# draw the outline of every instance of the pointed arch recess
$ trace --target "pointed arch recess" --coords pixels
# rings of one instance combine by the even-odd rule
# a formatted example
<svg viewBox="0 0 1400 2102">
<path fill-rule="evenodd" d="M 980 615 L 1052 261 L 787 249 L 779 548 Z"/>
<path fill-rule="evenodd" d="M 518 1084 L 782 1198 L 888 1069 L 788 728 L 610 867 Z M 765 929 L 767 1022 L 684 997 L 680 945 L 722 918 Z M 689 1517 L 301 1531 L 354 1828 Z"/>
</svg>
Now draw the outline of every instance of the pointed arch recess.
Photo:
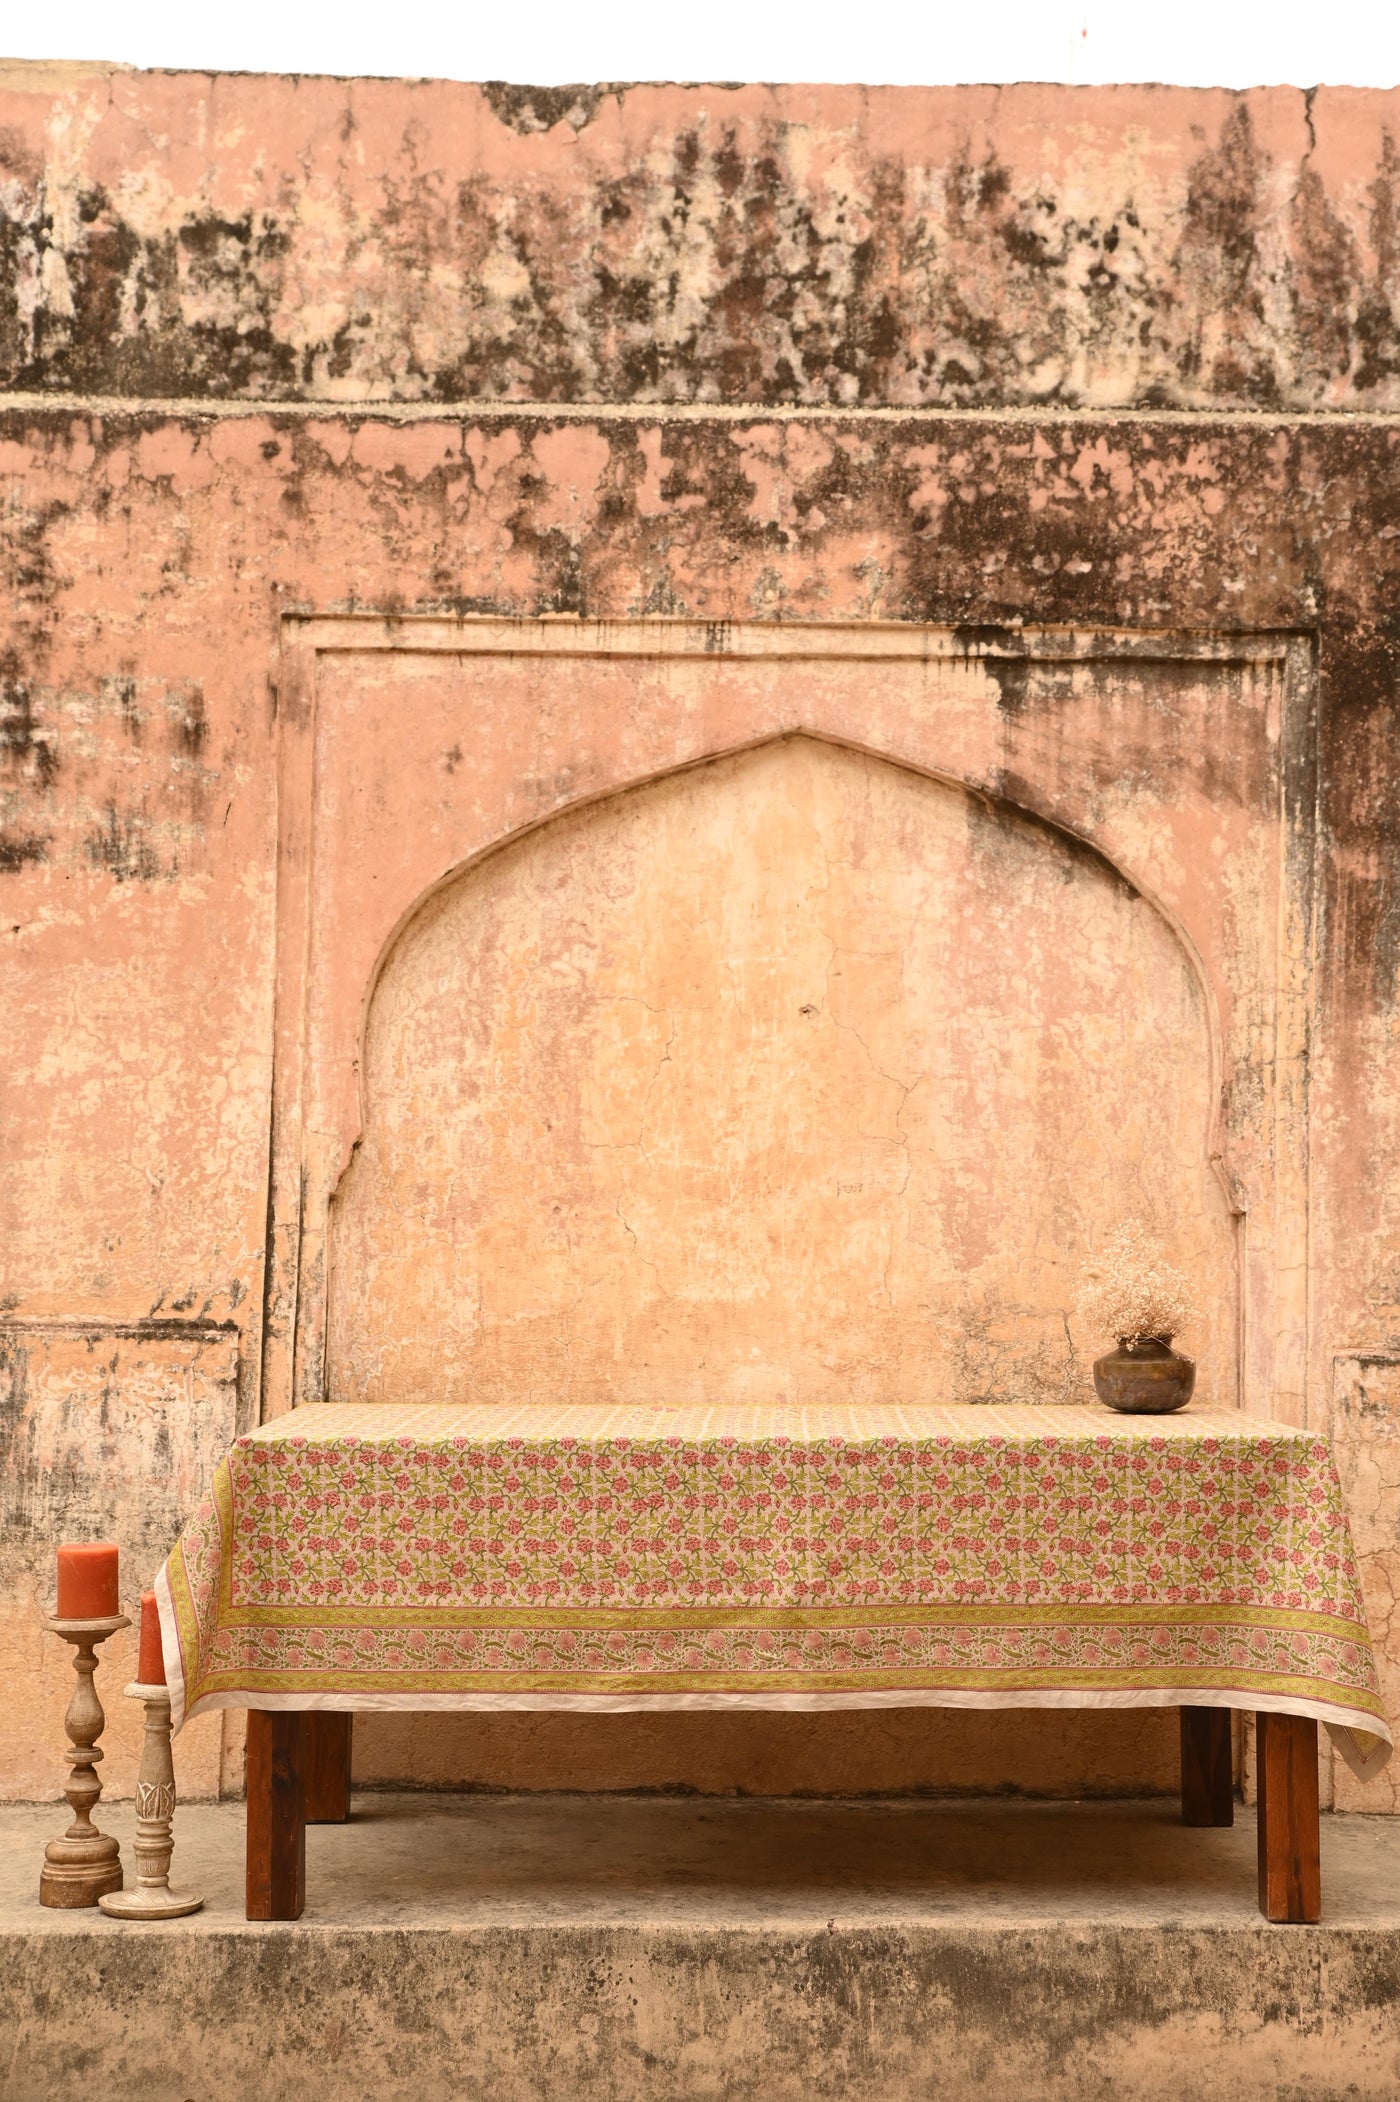
<svg viewBox="0 0 1400 2102">
<path fill-rule="evenodd" d="M 836 738 L 784 733 L 570 806 L 474 858 L 420 902 L 383 956 L 366 1009 L 360 1077 L 362 1139 L 330 1205 L 327 1251 L 327 1394 L 334 1400 L 445 1398 L 827 1402 L 935 1393 L 954 1400 L 1083 1400 L 1092 1350 L 1070 1332 L 1079 1267 L 1098 1235 L 1125 1216 L 1149 1215 L 1192 1276 L 1207 1314 L 1193 1343 L 1213 1391 L 1232 1385 L 1233 1239 L 1206 1162 L 1212 1074 L 1208 1002 L 1188 956 L 1156 907 L 1100 852 L 1014 805 Z"/>
<path fill-rule="evenodd" d="M 1235 1214 L 1251 1213 L 1242 1247 L 1240 1389 L 1255 1407 L 1299 1421 L 1305 1402 L 1277 1390 L 1285 1364 L 1300 1398 L 1307 1379 L 1306 1284 L 1290 1285 L 1306 1235 L 1306 1106 L 1296 1081 L 1307 1060 L 1306 957 L 1311 939 L 1310 646 L 1305 637 L 991 631 L 974 636 L 894 624 L 715 624 L 668 620 L 601 623 L 328 616 L 284 621 L 279 682 L 280 772 L 277 1025 L 269 1202 L 269 1262 L 263 1313 L 263 1415 L 324 1395 L 327 1215 L 362 1114 L 359 1077 L 374 994 L 397 943 L 444 889 L 556 818 L 741 754 L 800 736 L 878 761 L 1012 815 L 1087 854 L 1152 910 L 1170 931 L 1200 994 L 1210 1061 L 1208 1152 Z M 451 669 L 473 694 L 505 665 L 598 666 L 614 687 L 649 666 L 664 701 L 672 686 L 755 667 L 761 689 L 742 729 L 698 722 L 691 745 L 641 766 L 615 751 L 612 769 L 579 767 L 525 812 L 501 806 L 497 828 L 448 856 L 401 901 L 359 977 L 342 1041 L 321 1014 L 314 865 L 335 860 L 318 800 L 325 763 L 317 737 L 337 708 L 336 679 L 408 661 Z M 985 681 L 975 707 L 933 724 L 928 693 L 1011 660 L 1023 685 L 1028 665 L 1111 692 L 1115 680 L 1150 682 L 1159 666 L 1207 686 L 1232 679 L 1259 693 L 1283 762 L 1265 787 L 1249 878 L 1272 897 L 1280 944 L 1223 961 L 1212 911 L 1167 879 L 1150 833 L 1169 803 L 1149 778 L 1148 852 L 1129 851 L 1102 818 L 1102 800 L 1068 737 L 1052 779 L 1016 748 L 1023 727 L 1003 704 L 1002 680 Z M 1266 985 L 1275 1018 L 1269 1101 L 1249 1125 L 1227 1112 L 1241 1060 L 1234 1011 L 1244 987 Z M 773 672 L 783 663 L 828 677 L 823 700 L 809 708 Z M 1175 783 L 1175 806 L 1210 822 L 1212 789 Z M 832 670 L 848 682 L 836 721 L 829 701 Z M 1280 1173 L 1261 1177 L 1259 1164 L 1272 1147 Z M 943 757 L 935 732 L 951 728 Z"/>
</svg>

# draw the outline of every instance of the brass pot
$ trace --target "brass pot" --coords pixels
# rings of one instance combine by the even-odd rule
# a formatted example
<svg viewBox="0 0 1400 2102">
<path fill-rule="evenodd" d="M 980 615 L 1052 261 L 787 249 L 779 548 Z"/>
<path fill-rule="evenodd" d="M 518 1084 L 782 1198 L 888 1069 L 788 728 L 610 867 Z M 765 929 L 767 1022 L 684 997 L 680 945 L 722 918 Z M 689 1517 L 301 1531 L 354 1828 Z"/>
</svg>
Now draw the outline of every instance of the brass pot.
<svg viewBox="0 0 1400 2102">
<path fill-rule="evenodd" d="M 1191 1399 L 1195 1378 L 1195 1362 L 1171 1349 L 1170 1338 L 1158 1337 L 1119 1341 L 1117 1349 L 1094 1362 L 1094 1383 L 1099 1399 L 1110 1408 L 1123 1413 L 1169 1413 L 1182 1407 Z"/>
</svg>

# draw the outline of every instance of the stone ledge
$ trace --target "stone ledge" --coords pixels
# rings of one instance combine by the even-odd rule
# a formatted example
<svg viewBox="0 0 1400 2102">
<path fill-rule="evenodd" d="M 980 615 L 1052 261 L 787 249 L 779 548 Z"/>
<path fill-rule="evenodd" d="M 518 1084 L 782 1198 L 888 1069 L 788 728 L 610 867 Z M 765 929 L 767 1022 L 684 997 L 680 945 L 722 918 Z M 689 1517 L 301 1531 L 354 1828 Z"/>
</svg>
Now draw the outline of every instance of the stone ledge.
<svg viewBox="0 0 1400 2102">
<path fill-rule="evenodd" d="M 1290 2102 L 1394 2098 L 1400 2082 L 1400 1830 L 1379 1819 L 1324 1820 L 1327 1916 L 1318 1928 L 1269 1929 L 1254 1912 L 1252 1816 L 1229 1832 L 1186 1832 L 1165 1803 L 1080 1805 L 368 1796 L 350 1826 L 309 1833 L 309 1910 L 297 1925 L 249 1925 L 240 1916 L 238 1806 L 181 1811 L 176 1877 L 205 1889 L 207 1910 L 189 1920 L 136 1930 L 88 1913 L 43 1913 L 34 1895 L 39 1851 L 61 1808 L 0 1810 L 0 2086 L 9 2102 L 41 2102 L 96 2074 L 109 2097 L 184 2102 L 218 2084 L 237 2097 L 399 2102 L 707 2098 L 984 2101 L 988 2090 L 1042 2102 Z M 130 1818 L 118 1805 L 106 1821 L 128 1843 Z"/>
</svg>

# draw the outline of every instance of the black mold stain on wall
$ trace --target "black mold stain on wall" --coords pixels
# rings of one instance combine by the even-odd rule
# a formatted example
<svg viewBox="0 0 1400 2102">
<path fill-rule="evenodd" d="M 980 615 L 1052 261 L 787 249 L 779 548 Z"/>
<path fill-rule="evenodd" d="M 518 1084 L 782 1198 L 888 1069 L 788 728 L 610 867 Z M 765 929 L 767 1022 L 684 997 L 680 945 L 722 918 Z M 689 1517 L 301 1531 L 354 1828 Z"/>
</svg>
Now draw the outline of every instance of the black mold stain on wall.
<svg viewBox="0 0 1400 2102">
<path fill-rule="evenodd" d="M 1097 91 L 1095 142 L 1077 175 L 1007 165 L 973 91 L 928 91 L 927 131 L 895 153 L 861 90 L 829 90 L 842 106 L 829 118 L 797 89 L 759 90 L 318 82 L 326 123 L 315 145 L 258 206 L 223 211 L 186 199 L 160 224 L 138 223 L 108 184 L 46 163 L 43 135 L 0 134 L 0 388 L 268 401 L 359 394 L 382 399 L 997 407 L 1063 404 L 1250 409 L 1396 405 L 1400 385 L 1400 150 L 1382 129 L 1364 201 L 1330 190 L 1308 140 L 1346 115 L 1292 90 L 1209 96 L 1158 90 L 1141 153 L 1113 131 L 1116 92 Z M 462 125 L 494 128 L 493 150 L 443 171 L 436 148 L 445 91 Z M 633 172 L 593 141 L 618 109 L 645 134 L 647 96 L 667 94 Z M 388 96 L 399 136 L 368 180 L 348 157 L 362 123 L 383 124 Z M 841 151 L 813 173 L 808 150 L 828 123 L 840 130 Z M 1184 166 L 1172 161 L 1188 113 L 1210 118 Z M 271 132 L 293 82 L 259 82 Z M 324 321 L 307 333 L 306 274 L 326 292 Z M 303 229 L 306 194 L 315 188 L 315 229 Z"/>
</svg>

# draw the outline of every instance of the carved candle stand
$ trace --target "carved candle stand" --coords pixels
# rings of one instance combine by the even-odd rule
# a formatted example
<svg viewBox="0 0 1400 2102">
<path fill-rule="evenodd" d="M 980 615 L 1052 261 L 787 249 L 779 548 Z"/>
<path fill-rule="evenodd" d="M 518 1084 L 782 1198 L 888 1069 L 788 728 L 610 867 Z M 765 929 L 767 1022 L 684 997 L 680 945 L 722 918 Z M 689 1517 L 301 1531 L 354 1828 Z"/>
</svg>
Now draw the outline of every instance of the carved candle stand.
<svg viewBox="0 0 1400 2102">
<path fill-rule="evenodd" d="M 145 1702 L 145 1735 L 136 1791 L 138 1821 L 134 1848 L 139 1869 L 134 1889 L 115 1888 L 99 1900 L 102 1911 L 110 1916 L 125 1920 L 156 1920 L 180 1917 L 203 1907 L 203 1895 L 170 1889 L 168 1877 L 173 1848 L 172 1823 L 176 1797 L 171 1743 L 171 1702 L 168 1688 L 162 1684 L 144 1684 L 138 1681 L 125 1687 L 126 1695 Z"/>
<path fill-rule="evenodd" d="M 118 1840 L 93 1826 L 90 1815 L 103 1789 L 94 1767 L 104 1757 L 96 1742 L 104 1727 L 105 1715 L 93 1682 L 98 1662 L 95 1648 L 109 1636 L 131 1625 L 127 1617 L 119 1614 L 92 1620 L 50 1619 L 45 1627 L 75 1646 L 74 1668 L 79 1678 L 65 1716 L 65 1728 L 73 1749 L 69 1756 L 72 1769 L 64 1791 L 75 1818 L 65 1833 L 47 1844 L 40 1885 L 40 1903 L 51 1908 L 80 1908 L 96 1904 L 104 1894 L 121 1890 L 123 1882 Z"/>
</svg>

